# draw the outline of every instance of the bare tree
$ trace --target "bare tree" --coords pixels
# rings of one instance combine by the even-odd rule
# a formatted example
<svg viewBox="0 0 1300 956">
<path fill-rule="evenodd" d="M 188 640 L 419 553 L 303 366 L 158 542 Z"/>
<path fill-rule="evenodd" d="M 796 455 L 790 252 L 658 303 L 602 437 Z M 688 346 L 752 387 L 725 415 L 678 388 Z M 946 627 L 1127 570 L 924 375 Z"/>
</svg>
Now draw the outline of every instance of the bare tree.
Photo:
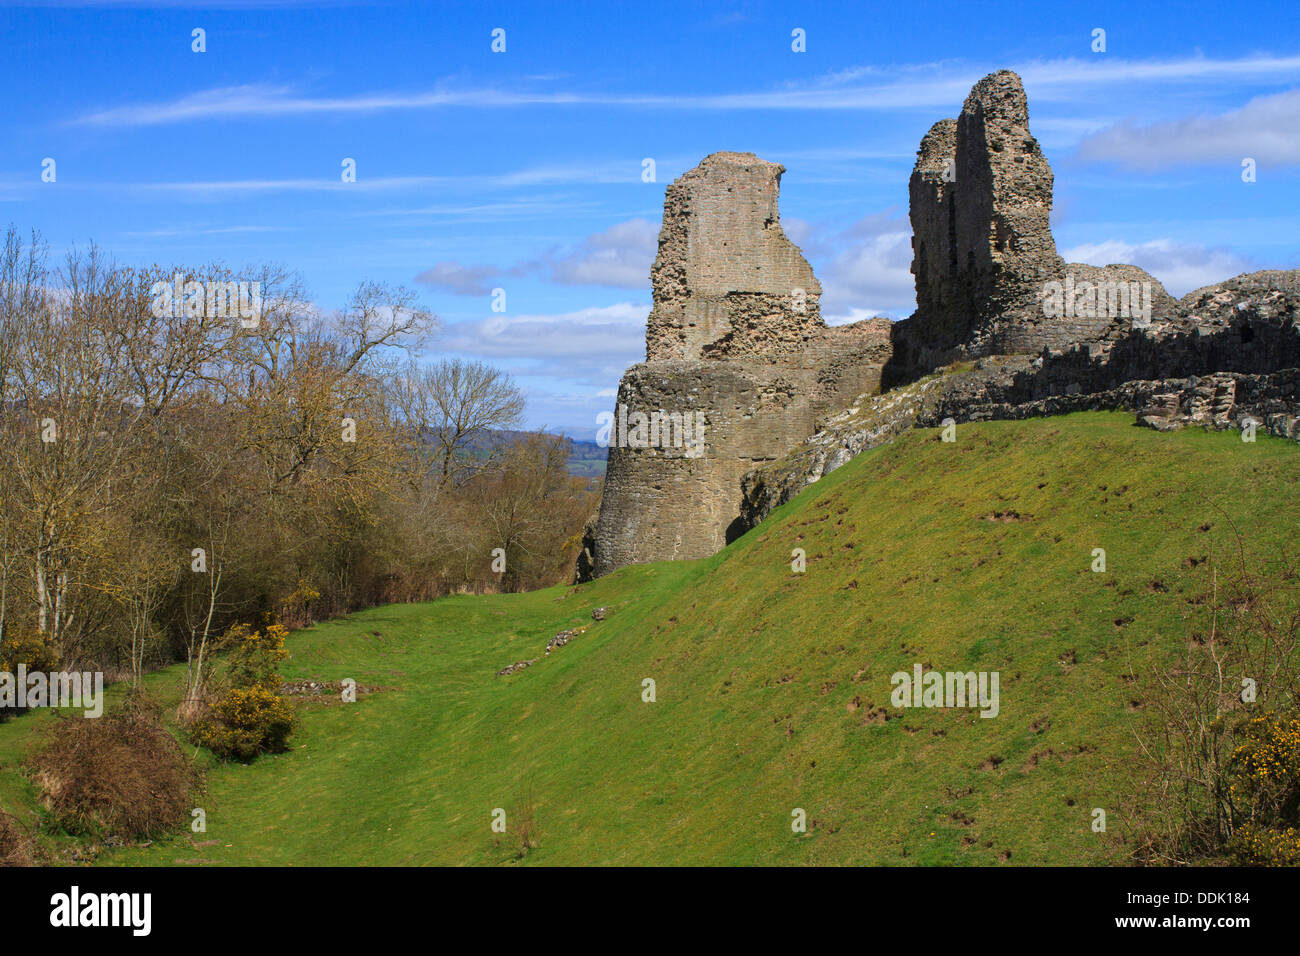
<svg viewBox="0 0 1300 956">
<path fill-rule="evenodd" d="M 121 353 L 112 344 L 109 330 L 130 291 L 121 273 L 114 271 L 93 246 L 87 254 L 73 252 L 56 278 L 58 289 L 35 301 L 32 308 L 18 316 L 19 347 L 14 350 L 11 372 L 17 411 L 12 463 L 19 492 L 12 497 L 29 536 L 26 550 L 32 567 L 36 626 L 67 654 L 65 635 L 76 617 L 76 566 L 96 519 L 107 511 L 113 494 L 113 477 L 132 449 L 144 409 L 129 402 Z"/>
<path fill-rule="evenodd" d="M 405 287 L 365 282 L 355 291 L 347 307 L 336 320 L 337 331 L 346 347 L 343 368 L 345 374 L 358 369 L 377 352 L 389 348 L 418 349 L 437 326 L 433 313 L 417 305 L 417 293 Z"/>
<path fill-rule="evenodd" d="M 507 374 L 483 363 L 443 358 L 427 367 L 412 363 L 393 378 L 390 388 L 407 429 L 412 449 L 436 475 L 439 490 L 469 469 L 468 455 L 475 441 L 484 438 L 493 430 L 515 428 L 521 423 L 525 402 L 523 395 Z M 490 458 L 496 449 L 483 447 L 483 458 Z"/>
<path fill-rule="evenodd" d="M 35 235 L 26 246 L 14 227 L 10 226 L 6 233 L 3 248 L 0 252 L 0 457 L 0 522 L 0 644 L 4 640 L 9 619 L 9 607 L 14 594 L 14 571 L 20 559 L 22 534 L 17 511 L 12 504 L 17 491 L 14 465 L 11 455 L 19 438 L 15 430 L 20 409 L 13 373 L 15 357 L 20 346 L 23 333 L 33 325 L 35 313 L 45 307 L 46 248 Z"/>
</svg>

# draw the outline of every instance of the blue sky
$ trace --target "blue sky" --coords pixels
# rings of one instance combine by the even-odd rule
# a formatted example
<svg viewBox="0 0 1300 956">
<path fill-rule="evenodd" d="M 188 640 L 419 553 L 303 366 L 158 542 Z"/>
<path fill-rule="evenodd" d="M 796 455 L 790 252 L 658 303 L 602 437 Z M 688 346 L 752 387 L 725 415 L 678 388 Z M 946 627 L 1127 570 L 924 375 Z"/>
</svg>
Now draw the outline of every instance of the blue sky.
<svg viewBox="0 0 1300 956">
<path fill-rule="evenodd" d="M 906 183 L 919 139 L 934 121 L 956 115 L 971 84 L 990 71 L 1013 68 L 1026 80 L 1032 127 L 1056 171 L 1054 229 L 1059 249 L 1072 261 L 1142 264 L 1176 295 L 1245 270 L 1300 267 L 1300 4 L 1289 2 L 1143 4 L 721 3 L 227 3 L 215 6 L 120 2 L 0 4 L 0 77 L 8 94 L 0 123 L 0 219 L 42 232 L 55 250 L 93 240 L 124 264 L 278 263 L 299 273 L 318 306 L 337 309 L 362 279 L 410 285 L 443 322 L 427 353 L 481 358 L 512 372 L 529 397 L 529 424 L 591 437 L 625 367 L 643 358 L 649 279 L 665 185 L 714 150 L 752 151 L 786 166 L 781 198 L 782 224 L 806 252 L 824 286 L 823 312 L 832 323 L 913 309 Z M 506 313 L 491 312 L 490 289 L 506 289 Z M 356 160 L 357 182 L 341 182 L 343 159 Z M 1242 183 L 1241 162 L 1256 160 L 1257 182 Z M 206 53 L 191 52 L 193 29 L 206 30 Z M 46 157 L 56 160 L 56 182 L 40 181 Z M 1095 28 L 1106 30 L 1106 52 L 1091 51 Z M 656 182 L 641 181 L 645 158 L 656 160 Z M 505 53 L 490 50 L 495 28 L 505 29 Z M 793 29 L 806 33 L 806 53 L 791 50 Z"/>
</svg>

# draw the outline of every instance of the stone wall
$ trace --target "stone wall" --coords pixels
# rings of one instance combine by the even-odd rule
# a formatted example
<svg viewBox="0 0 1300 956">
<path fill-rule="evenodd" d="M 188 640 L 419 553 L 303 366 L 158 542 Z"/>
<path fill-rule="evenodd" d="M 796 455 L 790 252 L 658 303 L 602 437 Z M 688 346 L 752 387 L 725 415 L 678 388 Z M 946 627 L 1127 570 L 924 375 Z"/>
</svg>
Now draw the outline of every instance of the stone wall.
<svg viewBox="0 0 1300 956">
<path fill-rule="evenodd" d="M 654 306 L 647 322 L 646 341 L 647 361 L 796 349 L 823 326 L 818 308 L 821 288 L 808 262 L 781 229 L 777 204 L 783 166 L 760 159 L 752 153 L 716 152 L 667 187 L 658 253 L 651 272 Z"/>
<path fill-rule="evenodd" d="M 1128 410 L 1153 427 L 1174 428 L 1197 424 L 1215 428 L 1240 427 L 1243 418 L 1255 419 L 1266 433 L 1300 440 L 1300 270 L 1255 272 L 1199 289 L 1171 305 L 1165 318 L 1141 329 L 1117 322 L 1102 338 L 1044 350 L 1037 356 L 1018 354 L 982 357 L 878 394 L 863 394 L 844 411 L 825 420 L 820 430 L 783 459 L 759 465 L 743 477 L 742 528 L 754 527 L 775 508 L 861 452 L 887 442 L 911 427 L 935 427 L 948 418 L 956 422 L 1024 418 L 1086 410 Z"/>
<path fill-rule="evenodd" d="M 764 462 L 780 459 L 817 431 L 821 420 L 864 392 L 878 392 L 881 369 L 889 354 L 889 320 L 826 329 L 801 352 L 781 356 L 655 361 L 634 366 L 624 375 L 618 390 L 615 430 L 608 457 L 603 497 L 587 558 L 596 576 L 629 564 L 710 556 L 743 530 L 741 479 L 745 473 Z M 693 455 L 684 447 L 640 447 L 618 441 L 618 414 L 628 415 L 655 410 L 704 415 L 703 446 Z"/>
<path fill-rule="evenodd" d="M 714 153 L 667 188 L 658 254 L 652 270 L 654 306 L 647 323 L 647 361 L 628 370 L 619 386 L 602 502 L 598 517 L 585 536 L 578 576 L 600 575 L 632 563 L 712 555 L 740 531 L 741 477 L 758 464 L 783 457 L 819 428 L 819 421 L 860 394 L 879 390 L 882 369 L 889 356 L 891 323 L 883 319 L 827 328 L 819 313 L 820 285 L 800 251 L 781 230 L 777 202 L 782 167 L 747 153 Z M 702 446 L 693 449 L 625 438 L 622 418 L 655 412 L 702 417 Z"/>
</svg>

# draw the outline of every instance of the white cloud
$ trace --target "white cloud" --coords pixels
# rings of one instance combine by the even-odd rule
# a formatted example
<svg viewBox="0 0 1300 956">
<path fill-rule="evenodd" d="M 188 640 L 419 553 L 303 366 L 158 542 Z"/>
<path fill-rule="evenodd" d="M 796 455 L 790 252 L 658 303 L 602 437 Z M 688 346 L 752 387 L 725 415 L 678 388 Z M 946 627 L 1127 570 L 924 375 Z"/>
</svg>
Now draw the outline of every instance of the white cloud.
<svg viewBox="0 0 1300 956">
<path fill-rule="evenodd" d="M 498 315 L 448 323 L 437 341 L 439 351 L 480 359 L 503 368 L 524 386 L 528 397 L 530 423 L 568 429 L 589 438 L 595 431 L 597 414 L 613 408 L 617 384 L 627 367 L 644 360 L 645 323 L 651 306 L 644 303 L 626 302 L 554 314 Z"/>
<path fill-rule="evenodd" d="M 882 314 L 897 318 L 910 314 L 915 308 L 914 282 L 910 270 L 912 254 L 910 224 L 906 216 L 892 209 L 866 216 L 846 229 L 836 232 L 797 221 L 783 224 L 788 234 L 812 257 L 821 261 L 815 269 L 823 288 L 821 311 L 829 324 L 842 324 Z"/>
<path fill-rule="evenodd" d="M 592 164 L 555 165 L 520 169 L 491 174 L 395 176 L 372 176 L 362 170 L 354 182 L 343 182 L 340 176 L 315 178 L 223 180 L 126 183 L 81 183 L 91 189 L 153 193 L 225 196 L 238 193 L 312 192 L 364 193 L 428 189 L 433 187 L 473 189 L 573 185 L 586 187 L 640 182 L 640 158 Z M 591 205 L 590 200 L 567 203 L 556 200 L 523 199 L 505 203 L 485 203 L 456 206 L 428 206 L 391 213 L 385 210 L 374 210 L 371 215 L 410 214 L 446 215 L 459 213 L 476 219 L 486 219 L 501 213 L 518 213 L 527 209 L 571 212 Z M 661 169 L 677 161 L 664 160 Z"/>
<path fill-rule="evenodd" d="M 412 208 L 388 208 L 365 211 L 363 215 L 372 217 L 417 216 L 476 222 L 517 219 L 535 219 L 559 213 L 572 214 L 576 211 L 590 211 L 599 205 L 592 200 L 566 194 L 547 199 L 527 198 L 504 201 L 489 201 L 474 203 L 424 205 Z"/>
<path fill-rule="evenodd" d="M 1253 269 L 1252 263 L 1229 250 L 1176 242 L 1166 238 L 1134 244 L 1113 240 L 1092 244 L 1084 244 L 1060 251 L 1066 261 L 1101 266 L 1120 263 L 1136 265 L 1150 273 L 1175 297 L 1180 297 L 1197 288 L 1222 281 Z"/>
<path fill-rule="evenodd" d="M 552 249 L 537 260 L 517 263 L 507 268 L 484 265 L 466 265 L 453 261 L 439 262 L 417 275 L 416 281 L 459 295 L 485 295 L 490 293 L 492 283 L 501 279 L 543 273 L 554 283 L 562 285 L 590 285 L 648 290 L 650 285 L 650 267 L 657 249 L 658 225 L 642 218 L 621 222 L 587 237 L 572 247 Z"/>
<path fill-rule="evenodd" d="M 1215 115 L 1197 115 L 1140 127 L 1129 121 L 1115 125 L 1085 138 L 1079 146 L 1079 157 L 1095 161 L 1112 161 L 1131 168 L 1159 170 L 1185 164 L 1218 163 L 1239 166 L 1244 157 L 1252 157 L 1260 166 L 1300 164 L 1300 89 L 1251 99 L 1244 107 Z"/>
<path fill-rule="evenodd" d="M 644 359 L 645 324 L 650 308 L 648 304 L 626 302 L 608 306 L 592 307 L 559 314 L 506 314 L 449 323 L 437 342 L 440 349 L 485 359 L 546 360 L 546 375 L 580 378 L 592 375 L 607 367 L 616 368 L 615 379 L 628 366 Z M 600 384 L 608 387 L 607 377 Z"/>
<path fill-rule="evenodd" d="M 602 232 L 589 236 L 571 251 L 548 259 L 552 281 L 569 285 L 596 285 L 648 290 L 650 283 L 650 268 L 656 253 L 659 225 L 642 218 L 638 218 L 617 224 Z"/>
<path fill-rule="evenodd" d="M 430 90 L 407 92 L 377 92 L 335 97 L 300 95 L 286 85 L 249 84 L 198 91 L 167 102 L 117 106 L 90 112 L 72 120 L 71 124 L 110 127 L 147 126 L 225 117 L 368 113 L 457 107 L 486 108 L 618 106 L 628 108 L 722 110 L 801 110 L 824 109 L 884 110 L 940 108 L 953 115 L 974 83 L 998 65 L 941 62 L 889 68 L 856 68 L 837 72 L 810 83 L 788 83 L 773 89 L 727 93 L 671 94 L 453 88 L 445 82 Z M 1127 60 L 1108 57 L 1103 66 L 1094 59 L 1072 58 L 1030 61 L 1014 66 L 1030 90 L 1031 100 L 1086 102 L 1095 89 L 1178 84 L 1212 84 L 1219 88 L 1255 82 L 1280 82 L 1300 78 L 1300 57 L 1261 54 L 1231 59 L 1215 59 L 1198 56 L 1156 60 Z"/>
<path fill-rule="evenodd" d="M 439 352 L 473 357 L 503 368 L 524 387 L 528 397 L 530 422 L 535 426 L 564 427 L 589 438 L 595 431 L 597 414 L 612 409 L 617 392 L 615 387 L 628 367 L 644 360 L 645 324 L 650 308 L 648 303 L 624 302 L 553 314 L 508 314 L 446 323 L 436 343 Z"/>
<path fill-rule="evenodd" d="M 360 177 L 354 182 L 343 182 L 341 178 L 257 180 L 228 180 L 109 184 L 87 184 L 93 187 L 167 193 L 216 193 L 220 194 L 237 193 L 324 191 L 359 192 L 398 190 L 444 184 L 449 177 L 412 176 L 404 177 Z"/>
<path fill-rule="evenodd" d="M 205 227 L 201 226 L 164 228 L 146 231 L 128 231 L 122 234 L 130 238 L 184 238 L 202 236 L 253 233 L 263 233 L 283 231 L 298 228 L 293 226 L 242 225 L 244 226 L 214 227 Z"/>
<path fill-rule="evenodd" d="M 489 296 L 493 287 L 493 282 L 505 275 L 503 271 L 491 266 L 468 266 L 452 261 L 442 261 L 421 272 L 415 277 L 415 281 L 452 294 L 467 296 Z"/>
</svg>

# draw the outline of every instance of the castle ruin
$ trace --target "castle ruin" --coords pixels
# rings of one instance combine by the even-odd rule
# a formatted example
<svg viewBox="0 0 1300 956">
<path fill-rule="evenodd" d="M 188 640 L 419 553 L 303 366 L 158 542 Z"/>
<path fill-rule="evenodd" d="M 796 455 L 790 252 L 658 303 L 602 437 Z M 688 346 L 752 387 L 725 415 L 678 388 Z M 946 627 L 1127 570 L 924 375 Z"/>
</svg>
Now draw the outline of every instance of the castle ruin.
<svg viewBox="0 0 1300 956">
<path fill-rule="evenodd" d="M 882 318 L 829 328 L 820 317 L 820 286 L 807 261 L 781 229 L 777 203 L 782 167 L 749 153 L 716 152 L 668 186 L 652 279 L 654 304 L 646 325 L 646 361 L 626 371 L 618 390 L 616 415 L 643 428 L 653 416 L 698 415 L 703 439 L 695 448 L 650 441 L 611 440 L 602 505 L 585 537 L 578 578 L 603 574 L 628 564 L 710 556 L 810 483 L 860 452 L 914 426 L 988 418 L 1013 418 L 1091 408 L 1126 408 L 1157 428 L 1190 422 L 1229 428 L 1256 421 L 1271 433 L 1300 439 L 1300 271 L 1254 273 L 1172 299 L 1153 276 L 1134 266 L 1069 264 L 1058 254 L 1050 228 L 1053 171 L 1029 129 L 1027 100 L 1019 76 L 1002 70 L 976 83 L 957 118 L 936 122 L 921 140 L 909 187 L 917 310 L 898 323 Z"/>
</svg>

